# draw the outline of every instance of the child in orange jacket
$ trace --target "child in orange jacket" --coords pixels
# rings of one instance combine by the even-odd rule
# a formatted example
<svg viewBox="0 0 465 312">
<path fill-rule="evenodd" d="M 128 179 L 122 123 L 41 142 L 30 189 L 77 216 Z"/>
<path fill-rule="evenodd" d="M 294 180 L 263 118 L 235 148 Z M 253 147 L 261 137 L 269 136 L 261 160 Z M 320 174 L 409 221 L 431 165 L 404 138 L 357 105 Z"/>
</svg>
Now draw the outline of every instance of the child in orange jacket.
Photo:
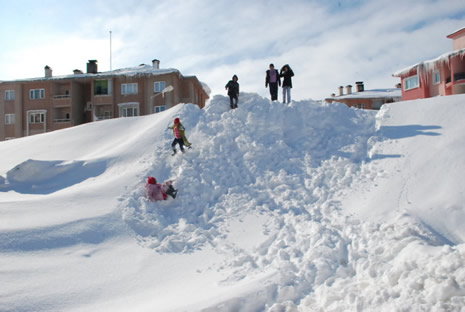
<svg viewBox="0 0 465 312">
<path fill-rule="evenodd" d="M 173 130 L 174 137 L 175 137 L 171 145 L 171 146 L 173 150 L 173 154 L 171 155 L 175 155 L 177 152 L 176 148 L 176 144 L 179 144 L 181 152 L 185 153 L 184 152 L 184 146 L 186 146 L 190 148 L 192 144 L 188 141 L 185 135 L 185 129 L 181 123 L 179 118 L 175 118 L 174 121 L 174 125 L 170 127 L 169 128 Z"/>
</svg>

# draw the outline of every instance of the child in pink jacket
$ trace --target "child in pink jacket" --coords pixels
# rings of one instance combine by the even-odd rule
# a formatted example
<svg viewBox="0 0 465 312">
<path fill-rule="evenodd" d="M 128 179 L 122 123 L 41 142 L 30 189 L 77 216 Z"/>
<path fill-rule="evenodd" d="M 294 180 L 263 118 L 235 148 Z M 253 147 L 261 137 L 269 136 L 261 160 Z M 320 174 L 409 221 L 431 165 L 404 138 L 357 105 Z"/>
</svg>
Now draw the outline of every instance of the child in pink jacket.
<svg viewBox="0 0 465 312">
<path fill-rule="evenodd" d="M 158 184 L 156 179 L 153 177 L 148 177 L 147 182 L 145 186 L 146 192 L 146 196 L 150 201 L 165 200 L 167 199 L 169 195 L 174 198 L 175 198 L 177 194 L 177 190 L 175 190 L 172 184 L 172 181 L 166 181 L 162 184 Z"/>
</svg>

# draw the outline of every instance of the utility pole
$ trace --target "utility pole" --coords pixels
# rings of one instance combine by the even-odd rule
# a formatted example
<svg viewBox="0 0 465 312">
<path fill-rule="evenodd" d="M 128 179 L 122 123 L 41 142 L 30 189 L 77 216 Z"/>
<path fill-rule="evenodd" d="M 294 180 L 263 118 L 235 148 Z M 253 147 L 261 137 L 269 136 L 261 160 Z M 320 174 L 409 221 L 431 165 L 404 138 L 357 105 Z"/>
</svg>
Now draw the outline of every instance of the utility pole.
<svg viewBox="0 0 465 312">
<path fill-rule="evenodd" d="M 112 31 L 109 32 L 110 36 L 110 72 L 112 69 Z"/>
</svg>

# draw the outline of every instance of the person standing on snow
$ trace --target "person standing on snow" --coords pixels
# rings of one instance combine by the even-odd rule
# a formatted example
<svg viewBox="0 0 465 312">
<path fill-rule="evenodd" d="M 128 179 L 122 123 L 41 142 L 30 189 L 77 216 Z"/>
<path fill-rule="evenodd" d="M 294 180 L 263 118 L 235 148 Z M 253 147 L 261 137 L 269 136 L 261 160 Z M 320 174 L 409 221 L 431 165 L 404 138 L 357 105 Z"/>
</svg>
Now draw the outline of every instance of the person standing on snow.
<svg viewBox="0 0 465 312">
<path fill-rule="evenodd" d="M 273 64 L 269 64 L 269 70 L 266 71 L 266 76 L 265 87 L 267 88 L 269 84 L 271 99 L 273 101 L 274 101 L 278 99 L 278 86 L 281 86 L 281 82 L 279 72 L 275 69 Z"/>
<path fill-rule="evenodd" d="M 226 84 L 225 89 L 228 90 L 228 95 L 230 99 L 230 105 L 231 109 L 237 108 L 238 99 L 239 93 L 239 88 L 238 79 L 237 75 L 234 75 L 230 81 Z"/>
<path fill-rule="evenodd" d="M 288 63 L 281 68 L 280 75 L 280 77 L 283 77 L 282 87 L 283 91 L 283 103 L 286 104 L 286 98 L 289 105 L 291 98 L 292 78 L 290 78 L 294 76 L 294 74 Z"/>
<path fill-rule="evenodd" d="M 170 127 L 169 128 L 173 130 L 174 137 L 175 137 L 171 145 L 171 146 L 173 150 L 173 157 L 177 152 L 175 145 L 176 147 L 176 144 L 179 144 L 181 152 L 184 153 L 184 146 L 190 147 L 192 145 L 187 139 L 185 135 L 185 129 L 181 123 L 179 118 L 175 118 L 174 121 L 174 125 Z"/>
<path fill-rule="evenodd" d="M 168 196 L 169 195 L 174 198 L 175 198 L 177 194 L 177 190 L 175 190 L 172 184 L 172 181 L 166 181 L 162 184 L 158 184 L 156 179 L 153 177 L 148 177 L 147 182 L 145 186 L 146 192 L 146 197 L 151 201 L 163 200 L 167 200 Z"/>
</svg>

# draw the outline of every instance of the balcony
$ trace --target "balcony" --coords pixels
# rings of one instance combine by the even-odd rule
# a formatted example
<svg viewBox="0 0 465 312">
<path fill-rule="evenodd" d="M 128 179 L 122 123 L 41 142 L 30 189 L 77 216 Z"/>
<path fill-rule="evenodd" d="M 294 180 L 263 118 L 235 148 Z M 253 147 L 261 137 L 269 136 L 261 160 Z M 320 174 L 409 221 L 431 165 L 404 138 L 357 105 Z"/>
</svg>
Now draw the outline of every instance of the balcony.
<svg viewBox="0 0 465 312">
<path fill-rule="evenodd" d="M 73 126 L 73 124 L 71 120 L 69 119 L 54 119 L 53 122 L 54 122 L 52 128 L 53 126 L 53 130 L 59 130 L 68 128 Z"/>
<path fill-rule="evenodd" d="M 465 83 L 465 72 L 460 72 L 462 73 L 455 73 L 454 76 L 454 83 L 461 83 L 459 84 Z"/>
<path fill-rule="evenodd" d="M 70 107 L 71 105 L 71 95 L 67 94 L 63 95 L 57 95 L 53 96 L 52 100 L 54 108 L 55 107 Z"/>
</svg>

